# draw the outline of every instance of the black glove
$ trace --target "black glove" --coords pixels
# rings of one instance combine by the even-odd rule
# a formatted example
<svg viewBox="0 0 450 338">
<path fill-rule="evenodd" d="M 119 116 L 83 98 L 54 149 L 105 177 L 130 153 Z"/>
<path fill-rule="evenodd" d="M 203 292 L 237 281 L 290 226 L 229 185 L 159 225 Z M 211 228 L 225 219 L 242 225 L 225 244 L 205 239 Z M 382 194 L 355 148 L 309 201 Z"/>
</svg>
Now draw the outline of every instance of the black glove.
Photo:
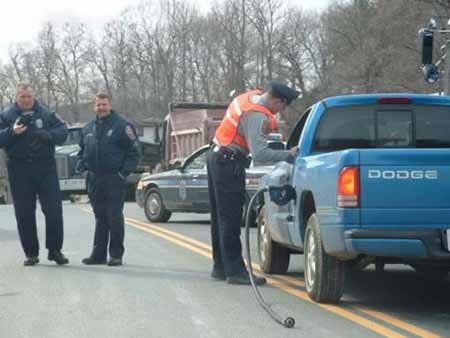
<svg viewBox="0 0 450 338">
<path fill-rule="evenodd" d="M 45 129 L 42 129 L 38 130 L 33 133 L 32 143 L 33 147 L 35 145 L 46 145 L 50 143 L 51 137 L 50 133 L 46 130 Z"/>
</svg>

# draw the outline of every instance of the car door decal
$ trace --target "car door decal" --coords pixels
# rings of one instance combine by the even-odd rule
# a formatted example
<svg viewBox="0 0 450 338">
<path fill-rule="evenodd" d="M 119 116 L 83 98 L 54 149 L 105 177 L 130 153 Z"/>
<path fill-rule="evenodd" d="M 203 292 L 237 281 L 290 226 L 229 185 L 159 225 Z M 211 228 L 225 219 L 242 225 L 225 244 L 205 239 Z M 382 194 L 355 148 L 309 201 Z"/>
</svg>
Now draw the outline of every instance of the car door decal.
<svg viewBox="0 0 450 338">
<path fill-rule="evenodd" d="M 179 196 L 182 201 L 185 201 L 187 197 L 186 182 L 186 180 L 181 180 L 179 188 Z"/>
</svg>

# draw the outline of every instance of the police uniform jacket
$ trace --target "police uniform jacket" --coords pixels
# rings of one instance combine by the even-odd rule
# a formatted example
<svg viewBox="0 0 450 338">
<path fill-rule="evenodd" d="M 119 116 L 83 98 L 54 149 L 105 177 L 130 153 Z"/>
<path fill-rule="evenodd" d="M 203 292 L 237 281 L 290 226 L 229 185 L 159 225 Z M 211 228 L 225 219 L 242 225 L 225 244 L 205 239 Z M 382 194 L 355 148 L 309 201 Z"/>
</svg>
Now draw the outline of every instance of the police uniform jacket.
<svg viewBox="0 0 450 338">
<path fill-rule="evenodd" d="M 78 155 L 79 160 L 78 167 L 78 171 L 82 172 L 86 170 L 100 176 L 105 175 L 116 174 L 125 177 L 135 170 L 140 158 L 140 149 L 138 140 L 133 126 L 125 119 L 114 111 L 105 118 L 96 118 L 83 128 L 80 144 L 81 149 Z"/>
<path fill-rule="evenodd" d="M 46 160 L 50 161 L 54 160 L 55 146 L 61 144 L 66 140 L 68 133 L 66 124 L 59 117 L 35 100 L 32 110 L 24 112 L 15 104 L 0 114 L 0 148 L 5 148 L 8 158 L 12 160 L 24 160 L 28 161 L 39 160 Z M 27 130 L 22 135 L 16 135 L 12 129 L 17 119 L 22 116 L 28 116 Z M 36 143 L 35 139 L 37 131 L 47 133 L 49 140 L 47 143 Z"/>
</svg>

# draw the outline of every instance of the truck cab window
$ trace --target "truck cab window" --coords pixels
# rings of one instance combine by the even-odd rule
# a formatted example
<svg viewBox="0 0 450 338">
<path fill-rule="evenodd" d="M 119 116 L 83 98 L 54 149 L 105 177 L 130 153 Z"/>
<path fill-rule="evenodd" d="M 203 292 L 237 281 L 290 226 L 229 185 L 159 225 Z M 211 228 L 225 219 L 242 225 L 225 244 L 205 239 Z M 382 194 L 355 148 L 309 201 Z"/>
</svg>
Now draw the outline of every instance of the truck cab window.
<svg viewBox="0 0 450 338">
<path fill-rule="evenodd" d="M 293 131 L 292 132 L 290 137 L 287 143 L 286 148 L 289 149 L 293 147 L 298 145 L 301 135 L 307 119 L 309 115 L 312 110 L 312 108 L 310 108 L 303 113 L 302 113 Z"/>
<path fill-rule="evenodd" d="M 394 110 L 379 106 L 332 108 L 326 111 L 322 117 L 316 132 L 313 147 L 313 152 L 334 151 L 353 148 L 406 148 L 410 147 L 423 148 L 450 148 L 450 108 L 436 106 L 430 107 L 417 105 L 413 108 L 404 106 Z"/>
<path fill-rule="evenodd" d="M 342 108 L 338 107 L 327 110 L 324 114 L 317 129 L 313 145 L 313 151 L 319 152 L 326 151 L 334 151 L 352 148 L 370 148 L 375 146 L 375 118 L 373 108 L 363 109 L 360 107 L 356 108 L 348 107 Z"/>
<path fill-rule="evenodd" d="M 408 147 L 412 146 L 412 115 L 411 111 L 376 111 L 377 121 L 377 147 Z"/>
<path fill-rule="evenodd" d="M 416 148 L 450 148 L 450 109 L 447 107 L 424 107 L 415 111 L 415 120 Z"/>
<path fill-rule="evenodd" d="M 63 145 L 72 145 L 79 144 L 81 139 L 81 135 L 82 129 L 80 128 L 69 128 L 68 131 L 68 135 L 66 140 Z"/>
</svg>

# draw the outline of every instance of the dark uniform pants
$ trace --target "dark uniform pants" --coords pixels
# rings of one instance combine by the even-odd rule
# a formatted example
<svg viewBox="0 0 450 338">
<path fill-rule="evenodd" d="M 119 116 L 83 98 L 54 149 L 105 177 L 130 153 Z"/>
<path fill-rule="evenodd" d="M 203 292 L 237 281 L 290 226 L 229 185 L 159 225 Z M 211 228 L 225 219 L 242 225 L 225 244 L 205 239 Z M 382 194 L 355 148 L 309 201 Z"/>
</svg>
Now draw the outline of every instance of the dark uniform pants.
<svg viewBox="0 0 450 338">
<path fill-rule="evenodd" d="M 46 225 L 46 248 L 50 251 L 61 250 L 63 242 L 63 227 L 62 204 L 60 188 L 54 159 L 29 162 L 28 161 L 10 160 L 8 163 L 8 171 L 15 212 L 21 243 L 26 256 L 31 257 L 39 255 L 39 243 L 37 234 L 36 217 L 36 201 L 38 196 L 45 217 Z"/>
<path fill-rule="evenodd" d="M 126 181 L 116 174 L 99 176 L 91 174 L 88 177 L 88 192 L 90 200 L 95 216 L 96 224 L 92 256 L 100 260 L 106 259 L 109 241 L 109 253 L 111 258 L 122 258 L 124 251 L 124 218 L 123 213 L 126 191 Z"/>
<path fill-rule="evenodd" d="M 241 161 L 232 158 L 221 151 L 216 151 L 210 150 L 208 154 L 207 169 L 208 167 L 208 183 L 211 212 L 211 233 L 214 265 L 214 269 L 220 271 L 224 271 L 226 276 L 231 276 L 245 271 L 245 267 L 242 256 L 242 247 L 240 239 L 242 215 L 245 202 L 245 164 Z"/>
</svg>

